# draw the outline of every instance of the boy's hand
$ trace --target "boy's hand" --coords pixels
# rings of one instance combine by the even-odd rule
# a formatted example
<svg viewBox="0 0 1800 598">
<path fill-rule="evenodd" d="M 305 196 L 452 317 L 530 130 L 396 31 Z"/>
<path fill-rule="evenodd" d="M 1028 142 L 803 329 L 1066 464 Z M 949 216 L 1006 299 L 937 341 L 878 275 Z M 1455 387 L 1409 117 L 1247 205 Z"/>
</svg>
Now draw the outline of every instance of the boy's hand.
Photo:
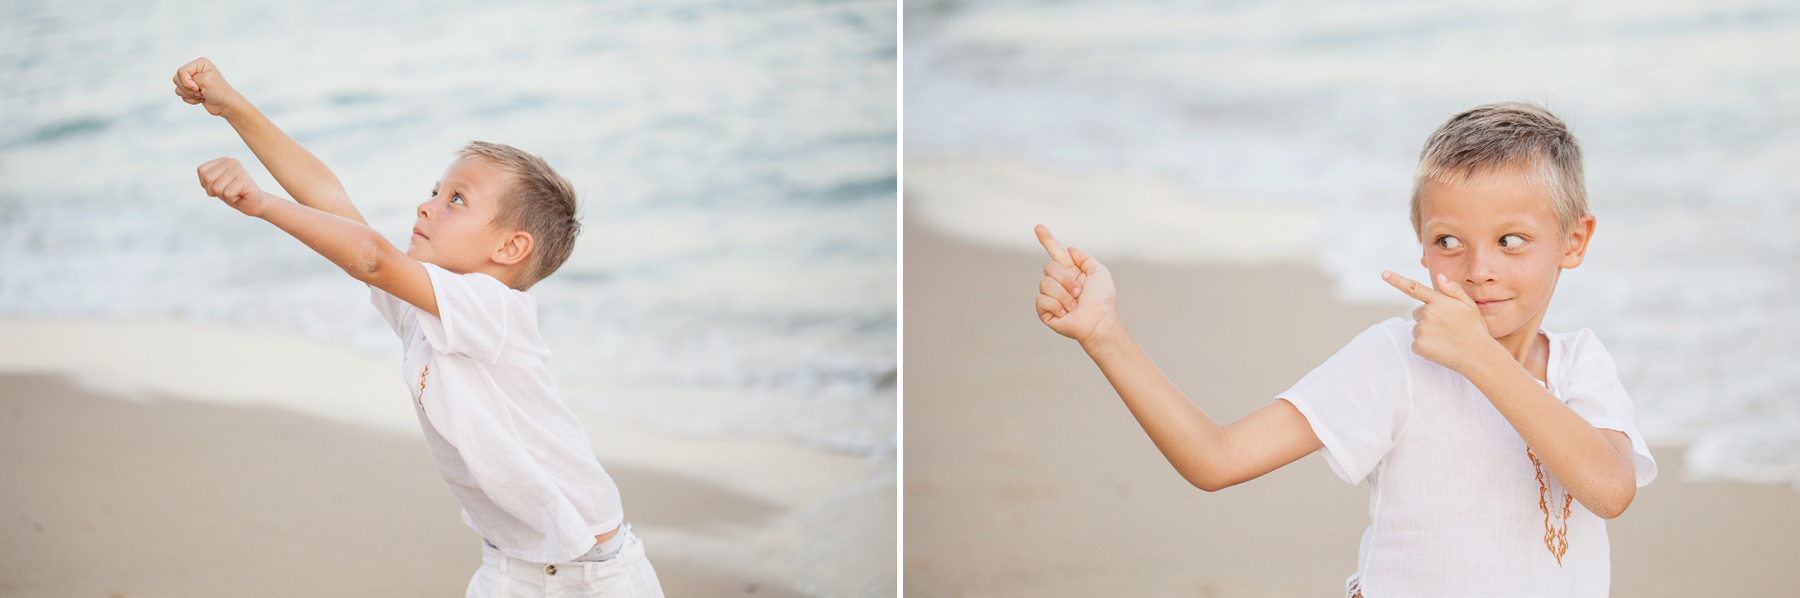
<svg viewBox="0 0 1800 598">
<path fill-rule="evenodd" d="M 177 95 L 190 104 L 203 104 L 210 114 L 219 116 L 231 105 L 242 98 L 226 81 L 218 69 L 207 58 L 199 58 L 179 68 L 174 77 Z"/>
<path fill-rule="evenodd" d="M 239 161 L 228 156 L 205 163 L 197 169 L 201 185 L 209 196 L 218 197 L 234 208 L 247 215 L 260 218 L 265 200 L 265 195 L 254 182 Z"/>
<path fill-rule="evenodd" d="M 1040 293 L 1036 300 L 1038 316 L 1053 331 L 1086 344 L 1104 324 L 1117 322 L 1116 294 L 1110 272 L 1094 258 L 1078 249 L 1065 249 L 1042 224 L 1035 228 L 1038 238 L 1052 259 L 1045 266 L 1045 276 L 1040 282 Z"/>
<path fill-rule="evenodd" d="M 1434 288 L 1425 286 L 1390 271 L 1383 271 L 1383 280 L 1409 296 L 1425 303 L 1412 312 L 1415 321 L 1413 351 L 1425 359 L 1459 372 L 1471 359 L 1499 346 L 1490 333 L 1478 306 L 1465 292 L 1459 284 L 1452 283 L 1442 274 L 1436 275 Z"/>
</svg>

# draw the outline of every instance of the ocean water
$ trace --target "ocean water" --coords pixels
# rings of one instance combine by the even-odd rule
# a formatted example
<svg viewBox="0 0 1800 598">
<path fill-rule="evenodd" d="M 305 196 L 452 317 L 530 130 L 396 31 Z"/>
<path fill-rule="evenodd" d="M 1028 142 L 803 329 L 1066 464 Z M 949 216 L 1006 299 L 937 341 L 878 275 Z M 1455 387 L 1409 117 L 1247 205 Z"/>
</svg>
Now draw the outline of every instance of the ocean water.
<svg viewBox="0 0 1800 598">
<path fill-rule="evenodd" d="M 269 224 L 241 216 L 200 192 L 194 169 L 206 160 L 229 155 L 245 161 L 265 191 L 282 192 L 223 121 L 176 99 L 171 79 L 177 67 L 204 55 L 278 124 L 333 168 L 372 225 L 404 248 L 414 214 L 456 149 L 474 139 L 512 144 L 543 156 L 573 182 L 583 198 L 584 231 L 568 264 L 534 289 L 554 369 L 570 404 L 623 423 L 688 435 L 780 439 L 860 454 L 893 454 L 895 443 L 896 18 L 890 2 L 344 2 L 176 2 L 8 2 L 0 6 L 0 316 L 29 318 L 174 319 L 303 333 L 377 355 L 398 355 L 398 342 L 369 304 L 364 287 Z"/>
<path fill-rule="evenodd" d="M 905 39 L 906 157 L 999 157 L 1059 173 L 1116 173 L 1169 181 L 1206 202 L 1296 210 L 1313 216 L 1291 239 L 1333 280 L 1337 296 L 1356 302 L 1406 303 L 1377 277 L 1382 269 L 1422 273 L 1406 213 L 1411 174 L 1424 138 L 1450 115 L 1480 103 L 1529 99 L 1548 106 L 1569 122 L 1585 147 L 1591 204 L 1600 224 L 1587 262 L 1564 275 L 1545 326 L 1555 331 L 1591 327 L 1611 351 L 1637 408 L 1637 423 L 1652 442 L 1691 443 L 1686 462 L 1698 477 L 1800 484 L 1800 261 L 1800 6 L 1775 2 L 1649 2 L 1578 5 L 1556 2 L 1276 2 L 942 2 L 909 9 Z M 1096 201 L 1092 210 L 1132 213 L 1129 196 Z M 1220 256 L 1196 251 L 1186 259 L 1200 263 Z M 1146 209 L 1141 224 L 1151 228 L 1158 212 Z"/>
</svg>

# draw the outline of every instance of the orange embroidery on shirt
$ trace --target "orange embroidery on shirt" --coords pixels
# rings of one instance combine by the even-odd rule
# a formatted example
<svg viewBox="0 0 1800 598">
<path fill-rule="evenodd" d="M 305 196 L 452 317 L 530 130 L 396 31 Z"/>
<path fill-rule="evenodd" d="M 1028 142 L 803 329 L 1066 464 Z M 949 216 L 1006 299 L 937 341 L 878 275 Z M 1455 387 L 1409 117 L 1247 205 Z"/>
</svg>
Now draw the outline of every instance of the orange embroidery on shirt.
<svg viewBox="0 0 1800 598">
<path fill-rule="evenodd" d="M 421 372 L 419 382 L 419 391 L 417 399 L 422 410 L 424 409 L 422 402 L 422 397 L 426 387 L 426 379 L 429 372 L 429 364 Z"/>
<path fill-rule="evenodd" d="M 1528 447 L 1527 454 L 1536 469 L 1537 479 L 1540 486 L 1540 509 L 1545 515 L 1545 533 L 1544 538 L 1546 546 L 1561 567 L 1563 557 L 1567 550 L 1568 519 L 1571 513 L 1572 495 L 1564 491 L 1562 505 L 1559 511 L 1552 508 L 1551 491 L 1541 462 Z M 1552 523 L 1553 517 L 1557 524 Z"/>
</svg>

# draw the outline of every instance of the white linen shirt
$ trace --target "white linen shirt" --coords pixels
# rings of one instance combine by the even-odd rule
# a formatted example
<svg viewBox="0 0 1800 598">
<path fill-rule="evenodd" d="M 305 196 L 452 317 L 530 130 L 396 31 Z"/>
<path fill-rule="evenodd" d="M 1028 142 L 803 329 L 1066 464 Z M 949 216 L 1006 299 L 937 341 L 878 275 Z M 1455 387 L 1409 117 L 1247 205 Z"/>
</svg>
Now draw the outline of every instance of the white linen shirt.
<svg viewBox="0 0 1800 598">
<path fill-rule="evenodd" d="M 549 352 L 538 331 L 536 299 L 484 274 L 457 275 L 432 264 L 424 264 L 435 292 L 439 316 L 432 315 L 372 285 L 371 300 L 403 341 L 403 374 L 436 465 L 462 506 L 464 522 L 508 556 L 532 562 L 563 563 L 578 557 L 595 545 L 595 536 L 617 528 L 624 518 L 616 485 L 597 461 L 585 430 L 565 404 L 547 366 Z"/>
<path fill-rule="evenodd" d="M 1569 496 L 1561 484 L 1536 464 L 1521 436 L 1474 385 L 1460 374 L 1419 357 L 1411 349 L 1413 322 L 1396 317 L 1373 326 L 1280 396 L 1299 408 L 1322 443 L 1326 463 L 1346 482 L 1370 481 L 1370 523 L 1361 540 L 1358 571 L 1346 581 L 1346 596 L 1361 592 L 1368 598 L 1519 596 L 1554 597 L 1607 597 L 1610 583 L 1609 546 L 1604 521 Z M 1549 341 L 1546 389 L 1595 427 L 1621 431 L 1630 438 L 1638 487 L 1651 482 L 1657 468 L 1633 420 L 1633 407 L 1617 377 L 1613 359 L 1588 329 L 1569 334 L 1543 333 Z"/>
</svg>

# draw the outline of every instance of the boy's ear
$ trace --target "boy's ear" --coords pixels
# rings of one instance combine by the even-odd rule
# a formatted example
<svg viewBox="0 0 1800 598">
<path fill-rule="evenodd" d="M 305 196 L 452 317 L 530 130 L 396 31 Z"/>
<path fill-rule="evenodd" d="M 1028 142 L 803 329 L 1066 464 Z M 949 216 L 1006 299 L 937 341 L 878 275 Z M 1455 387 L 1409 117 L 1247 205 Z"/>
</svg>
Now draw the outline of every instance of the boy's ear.
<svg viewBox="0 0 1800 598">
<path fill-rule="evenodd" d="M 1584 260 L 1586 250 L 1596 228 L 1596 216 L 1589 214 L 1581 217 L 1571 231 L 1567 234 L 1564 244 L 1564 253 L 1559 264 L 1561 268 L 1567 269 L 1578 267 Z"/>
<path fill-rule="evenodd" d="M 491 255 L 491 260 L 506 266 L 512 266 L 523 262 L 529 257 L 534 245 L 532 236 L 528 232 L 521 230 L 516 230 L 505 237 L 502 243 Z"/>
</svg>

